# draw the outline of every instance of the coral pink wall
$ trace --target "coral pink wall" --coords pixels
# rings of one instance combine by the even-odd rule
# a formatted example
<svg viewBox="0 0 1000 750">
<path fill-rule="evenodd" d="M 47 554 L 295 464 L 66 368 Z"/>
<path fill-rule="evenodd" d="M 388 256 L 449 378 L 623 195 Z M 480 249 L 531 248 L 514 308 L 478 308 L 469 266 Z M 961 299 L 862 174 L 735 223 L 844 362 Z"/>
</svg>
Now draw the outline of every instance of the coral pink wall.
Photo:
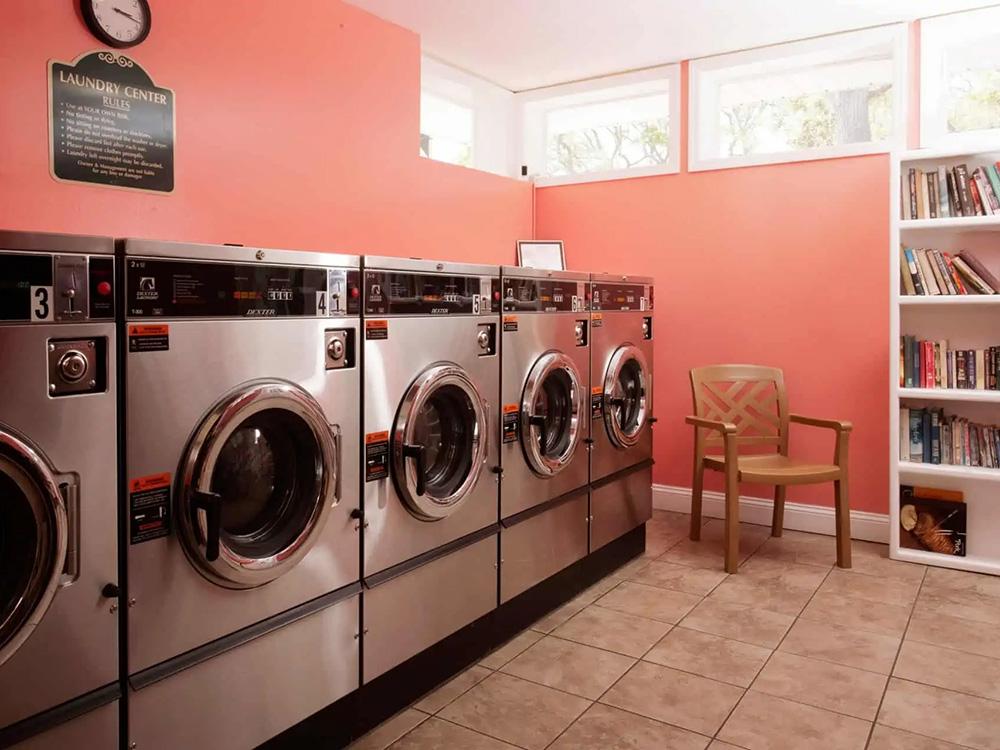
<svg viewBox="0 0 1000 750">
<path fill-rule="evenodd" d="M 176 191 L 168 196 L 54 182 L 48 169 L 46 64 L 51 58 L 67 61 L 101 46 L 86 30 L 74 1 L 4 0 L 4 42 L 0 50 L 0 227 L 307 248 L 401 255 L 421 255 L 496 263 L 512 261 L 514 241 L 531 233 L 530 187 L 522 182 L 422 159 L 418 155 L 420 43 L 417 35 L 336 0 L 291 0 L 261 4 L 252 12 L 246 0 L 175 0 L 153 3 L 153 29 L 147 41 L 129 52 L 160 85 L 174 89 L 176 97 Z"/>
<path fill-rule="evenodd" d="M 563 238 L 570 267 L 656 276 L 656 403 L 655 482 L 690 488 L 693 435 L 682 419 L 692 410 L 688 373 L 691 366 L 746 361 L 784 368 L 793 412 L 853 421 L 850 487 L 854 509 L 887 513 L 888 377 L 888 289 L 889 161 L 882 155 L 540 188 L 536 192 L 537 237 Z M 833 454 L 832 432 L 797 426 L 792 428 L 792 451 L 828 462 Z M 790 488 L 789 501 L 832 505 L 832 486 Z M 771 488 L 744 486 L 742 494 L 768 497 Z"/>
</svg>

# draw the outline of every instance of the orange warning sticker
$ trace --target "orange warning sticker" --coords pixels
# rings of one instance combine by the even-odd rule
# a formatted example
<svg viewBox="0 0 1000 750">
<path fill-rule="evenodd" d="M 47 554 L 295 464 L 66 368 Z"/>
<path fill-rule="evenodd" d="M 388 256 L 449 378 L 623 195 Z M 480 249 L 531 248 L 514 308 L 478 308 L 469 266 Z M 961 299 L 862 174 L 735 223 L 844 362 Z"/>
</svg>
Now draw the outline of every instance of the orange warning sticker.
<svg viewBox="0 0 1000 750">
<path fill-rule="evenodd" d="M 365 320 L 365 336 L 366 340 L 386 340 L 388 337 L 388 320 Z"/>
<path fill-rule="evenodd" d="M 365 482 L 388 478 L 389 470 L 389 431 L 382 431 L 365 434 Z"/>
<path fill-rule="evenodd" d="M 603 323 L 603 314 L 599 312 L 592 312 L 591 318 L 592 328 L 602 327 Z"/>
<path fill-rule="evenodd" d="M 165 472 L 131 479 L 129 483 L 129 532 L 130 544 L 137 544 L 168 536 L 171 532 L 170 485 L 171 477 L 170 473 Z"/>
<path fill-rule="evenodd" d="M 169 472 L 162 473 L 131 479 L 129 483 L 129 491 L 133 493 L 162 488 L 170 485 L 171 475 Z"/>
<path fill-rule="evenodd" d="M 503 326 L 502 330 L 505 332 L 516 332 L 518 329 L 518 317 L 515 315 L 503 316 L 503 320 L 502 322 Z"/>
<path fill-rule="evenodd" d="M 519 410 L 519 406 L 515 403 L 516 404 L 505 404 L 503 407 L 503 414 L 515 413 Z"/>
<path fill-rule="evenodd" d="M 388 441 L 389 437 L 389 431 L 381 431 L 379 432 L 366 433 L 365 438 L 365 444 Z"/>
<path fill-rule="evenodd" d="M 169 351 L 169 325 L 163 324 L 149 325 L 145 324 L 139 325 L 131 324 L 128 328 L 128 349 L 130 353 L 161 351 Z"/>
</svg>

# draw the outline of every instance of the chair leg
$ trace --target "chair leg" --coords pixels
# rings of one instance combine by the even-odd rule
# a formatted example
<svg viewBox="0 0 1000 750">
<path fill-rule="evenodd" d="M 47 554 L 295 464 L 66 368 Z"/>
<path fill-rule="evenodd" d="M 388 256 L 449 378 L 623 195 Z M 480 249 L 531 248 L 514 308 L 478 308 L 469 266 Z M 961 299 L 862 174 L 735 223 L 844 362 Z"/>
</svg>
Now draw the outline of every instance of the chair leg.
<svg viewBox="0 0 1000 750">
<path fill-rule="evenodd" d="M 783 530 L 784 509 L 786 494 L 786 486 L 782 485 L 775 486 L 772 522 L 772 537 L 781 537 Z"/>
<path fill-rule="evenodd" d="M 699 541 L 701 536 L 702 516 L 702 503 L 703 487 L 704 467 L 702 463 L 696 459 L 692 485 L 691 517 L 690 526 L 690 539 L 693 541 Z"/>
<path fill-rule="evenodd" d="M 725 569 L 727 573 L 737 573 L 739 558 L 739 487 L 737 474 L 736 470 L 726 471 L 725 546 Z"/>
<path fill-rule="evenodd" d="M 852 568 L 851 532 L 850 513 L 847 485 L 846 481 L 836 480 L 834 484 L 835 492 L 835 510 L 837 557 L 837 565 L 841 568 Z"/>
</svg>

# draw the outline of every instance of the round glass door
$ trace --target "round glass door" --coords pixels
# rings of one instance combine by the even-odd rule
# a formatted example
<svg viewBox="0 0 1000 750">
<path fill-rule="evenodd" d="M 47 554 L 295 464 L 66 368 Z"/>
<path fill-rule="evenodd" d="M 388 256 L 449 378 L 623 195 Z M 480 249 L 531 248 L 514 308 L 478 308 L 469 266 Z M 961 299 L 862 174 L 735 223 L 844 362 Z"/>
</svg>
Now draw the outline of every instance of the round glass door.
<svg viewBox="0 0 1000 750">
<path fill-rule="evenodd" d="M 275 579 L 299 562 L 317 540 L 331 508 L 338 502 L 339 437 L 327 422 L 321 406 L 300 386 L 284 381 L 256 381 L 242 386 L 221 400 L 203 420 L 189 443 L 180 487 L 178 522 L 186 551 L 198 569 L 212 581 L 230 588 L 252 588 Z"/>
<path fill-rule="evenodd" d="M 649 418 L 649 400 L 648 395 L 650 375 L 645 357 L 641 350 L 631 344 L 619 348 L 613 355 L 606 374 L 604 385 L 604 417 L 609 436 L 613 444 L 620 448 L 631 448 L 639 441 L 641 433 Z"/>
<path fill-rule="evenodd" d="M 52 472 L 38 453 L 18 438 L 0 429 L 0 665 L 7 661 L 27 639 L 46 613 L 59 587 L 67 550 L 67 513 L 65 503 Z"/>
<path fill-rule="evenodd" d="M 397 491 L 410 512 L 420 519 L 430 521 L 441 519 L 455 512 L 476 484 L 486 460 L 487 408 L 478 390 L 466 372 L 457 365 L 446 363 L 432 366 L 423 372 L 408 389 L 399 409 L 392 436 L 392 472 Z"/>
<path fill-rule="evenodd" d="M 521 441 L 528 464 L 539 476 L 554 476 L 570 463 L 581 437 L 581 416 L 584 412 L 585 400 L 579 372 L 574 362 L 561 352 L 549 352 L 540 357 L 532 368 L 525 383 L 521 406 Z"/>
</svg>

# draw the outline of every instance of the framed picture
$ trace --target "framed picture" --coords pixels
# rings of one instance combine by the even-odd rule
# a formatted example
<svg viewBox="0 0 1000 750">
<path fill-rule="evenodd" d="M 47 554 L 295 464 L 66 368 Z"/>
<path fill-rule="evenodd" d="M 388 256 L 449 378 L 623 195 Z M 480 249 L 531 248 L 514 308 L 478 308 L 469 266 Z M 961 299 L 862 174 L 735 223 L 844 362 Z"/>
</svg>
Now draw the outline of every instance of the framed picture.
<svg viewBox="0 0 1000 750">
<path fill-rule="evenodd" d="M 563 242 L 555 240 L 535 240 L 531 241 L 517 241 L 517 259 L 519 267 L 525 267 L 546 270 L 565 270 L 565 262 Z"/>
</svg>

